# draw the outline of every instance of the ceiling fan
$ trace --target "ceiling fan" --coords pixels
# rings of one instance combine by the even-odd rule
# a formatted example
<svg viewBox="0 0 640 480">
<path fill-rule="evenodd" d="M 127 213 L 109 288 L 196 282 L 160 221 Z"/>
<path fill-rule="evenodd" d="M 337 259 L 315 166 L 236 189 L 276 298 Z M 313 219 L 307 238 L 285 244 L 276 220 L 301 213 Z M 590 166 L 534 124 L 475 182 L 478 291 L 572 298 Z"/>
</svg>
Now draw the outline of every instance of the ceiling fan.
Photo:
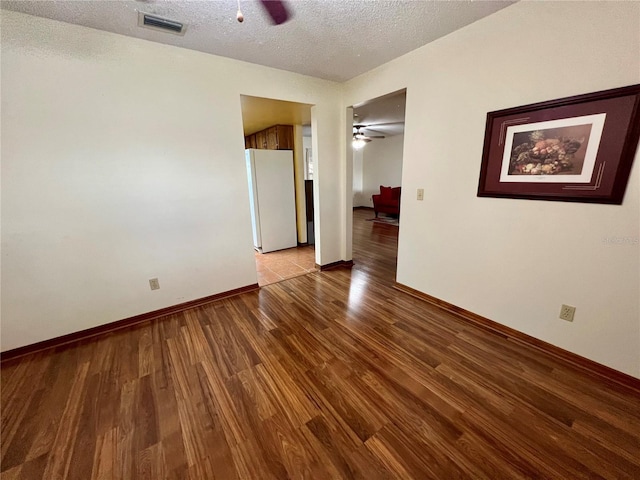
<svg viewBox="0 0 640 480">
<path fill-rule="evenodd" d="M 273 25 L 279 25 L 284 23 L 290 19 L 291 15 L 287 6 L 288 1 L 282 0 L 260 0 L 260 3 L 268 15 Z M 245 20 L 240 8 L 240 0 L 238 0 L 238 5 L 237 20 L 241 23 Z"/>
<path fill-rule="evenodd" d="M 375 133 L 381 133 L 373 130 L 367 125 L 354 125 L 354 138 L 361 138 L 367 141 L 372 141 L 369 139 L 383 139 L 386 137 L 383 135 L 369 135 L 362 132 L 362 130 L 368 130 Z"/>
<path fill-rule="evenodd" d="M 139 26 L 154 29 L 161 30 L 179 35 L 184 35 L 186 27 L 184 23 L 165 18 L 152 14 L 141 12 L 136 10 L 139 15 Z M 290 11 L 287 0 L 259 0 L 259 2 L 267 14 L 269 19 L 273 25 L 280 25 L 291 19 L 293 15 Z M 239 23 L 244 22 L 244 16 L 241 10 L 241 0 L 237 0 L 238 8 L 236 18 Z M 142 3 L 152 3 L 157 0 L 136 0 Z"/>
<path fill-rule="evenodd" d="M 366 125 L 353 125 L 353 147 L 357 149 L 362 148 L 365 144 L 370 142 L 374 139 L 382 139 L 386 137 L 382 135 L 365 135 L 362 131 L 363 129 L 367 130 L 371 130 L 372 132 L 379 133 L 372 130 Z"/>
<path fill-rule="evenodd" d="M 261 0 L 261 4 L 266 11 L 274 25 L 279 25 L 286 22 L 290 18 L 290 14 L 287 5 L 287 1 L 273 0 Z"/>
</svg>

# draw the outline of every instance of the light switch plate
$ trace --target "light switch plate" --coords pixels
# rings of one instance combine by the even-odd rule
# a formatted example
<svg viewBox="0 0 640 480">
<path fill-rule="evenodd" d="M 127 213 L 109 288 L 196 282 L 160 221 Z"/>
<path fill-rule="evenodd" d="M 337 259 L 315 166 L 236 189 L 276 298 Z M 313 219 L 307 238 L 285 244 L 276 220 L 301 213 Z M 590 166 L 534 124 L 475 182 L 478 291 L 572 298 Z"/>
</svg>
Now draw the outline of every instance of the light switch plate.
<svg viewBox="0 0 640 480">
<path fill-rule="evenodd" d="M 562 304 L 561 309 L 559 316 L 560 319 L 572 322 L 574 318 L 576 308 L 572 306 Z"/>
</svg>

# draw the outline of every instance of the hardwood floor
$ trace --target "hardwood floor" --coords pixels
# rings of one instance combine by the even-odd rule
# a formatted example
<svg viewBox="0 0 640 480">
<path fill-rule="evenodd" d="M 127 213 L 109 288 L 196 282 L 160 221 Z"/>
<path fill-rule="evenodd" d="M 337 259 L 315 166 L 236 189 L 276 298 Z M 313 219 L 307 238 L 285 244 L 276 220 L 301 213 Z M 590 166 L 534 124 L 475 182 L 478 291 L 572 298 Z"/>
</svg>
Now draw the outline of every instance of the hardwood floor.
<svg viewBox="0 0 640 480">
<path fill-rule="evenodd" d="M 373 209 L 358 208 L 354 210 L 353 227 L 353 253 L 355 270 L 364 274 L 367 278 L 378 282 L 386 286 L 392 286 L 395 281 L 397 262 L 398 238 L 399 227 L 371 221 L 375 216 Z"/>
<path fill-rule="evenodd" d="M 2 479 L 282 479 L 286 478 L 359 479 L 640 478 L 640 393 L 614 383 L 595 380 L 556 360 L 470 325 L 458 318 L 392 288 L 398 228 L 364 221 L 368 214 L 355 211 L 354 268 L 312 273 L 92 340 L 20 358 L 2 365 Z"/>
</svg>

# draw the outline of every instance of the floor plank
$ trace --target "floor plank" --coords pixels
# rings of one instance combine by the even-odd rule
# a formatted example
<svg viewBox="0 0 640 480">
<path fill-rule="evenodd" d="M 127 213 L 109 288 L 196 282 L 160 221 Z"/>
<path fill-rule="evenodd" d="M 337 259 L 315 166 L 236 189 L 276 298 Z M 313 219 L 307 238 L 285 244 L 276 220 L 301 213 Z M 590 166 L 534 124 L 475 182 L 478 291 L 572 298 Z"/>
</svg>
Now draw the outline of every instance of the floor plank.
<svg viewBox="0 0 640 480">
<path fill-rule="evenodd" d="M 589 376 L 556 359 L 469 324 L 462 319 L 394 289 L 398 226 L 367 221 L 373 212 L 354 211 L 354 268 L 312 273 L 117 332 L 6 362 L 1 368 L 2 478 L 141 479 L 403 479 L 640 478 L 640 396 L 637 391 Z"/>
</svg>

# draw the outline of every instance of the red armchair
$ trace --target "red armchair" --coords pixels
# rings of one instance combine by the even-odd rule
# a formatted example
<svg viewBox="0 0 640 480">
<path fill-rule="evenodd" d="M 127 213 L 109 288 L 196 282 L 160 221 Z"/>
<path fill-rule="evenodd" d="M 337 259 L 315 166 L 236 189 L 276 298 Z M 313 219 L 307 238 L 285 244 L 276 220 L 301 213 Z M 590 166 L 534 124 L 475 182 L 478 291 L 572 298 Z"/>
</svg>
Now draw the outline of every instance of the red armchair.
<svg viewBox="0 0 640 480">
<path fill-rule="evenodd" d="M 375 215 L 377 217 L 379 212 L 391 214 L 399 215 L 400 211 L 400 201 L 401 187 L 387 187 L 380 185 L 380 194 L 372 195 Z"/>
</svg>

